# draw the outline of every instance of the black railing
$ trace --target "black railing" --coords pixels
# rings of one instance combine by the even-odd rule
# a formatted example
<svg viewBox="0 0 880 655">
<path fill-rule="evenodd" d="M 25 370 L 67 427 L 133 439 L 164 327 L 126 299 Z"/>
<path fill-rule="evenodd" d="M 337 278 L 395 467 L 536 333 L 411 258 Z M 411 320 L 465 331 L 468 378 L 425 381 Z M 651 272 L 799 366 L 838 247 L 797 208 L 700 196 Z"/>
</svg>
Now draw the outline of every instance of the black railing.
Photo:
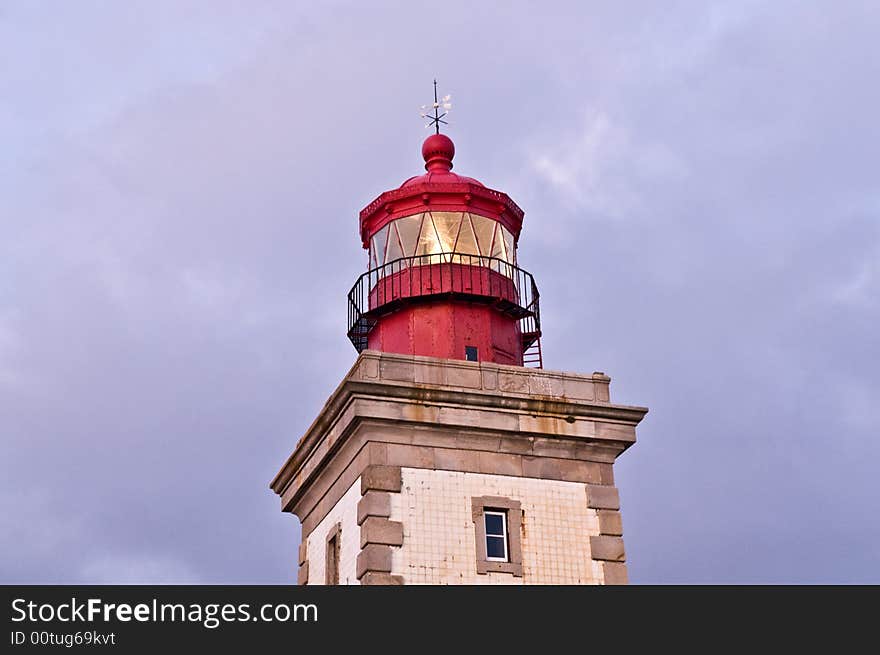
<svg viewBox="0 0 880 655">
<path fill-rule="evenodd" d="M 424 301 L 446 296 L 462 300 L 489 304 L 520 321 L 524 352 L 535 343 L 540 334 L 539 294 L 532 275 L 519 267 L 497 258 L 455 253 L 439 253 L 400 258 L 368 271 L 359 277 L 348 295 L 348 336 L 359 353 L 367 347 L 368 337 L 380 316 L 395 310 L 404 304 Z"/>
</svg>

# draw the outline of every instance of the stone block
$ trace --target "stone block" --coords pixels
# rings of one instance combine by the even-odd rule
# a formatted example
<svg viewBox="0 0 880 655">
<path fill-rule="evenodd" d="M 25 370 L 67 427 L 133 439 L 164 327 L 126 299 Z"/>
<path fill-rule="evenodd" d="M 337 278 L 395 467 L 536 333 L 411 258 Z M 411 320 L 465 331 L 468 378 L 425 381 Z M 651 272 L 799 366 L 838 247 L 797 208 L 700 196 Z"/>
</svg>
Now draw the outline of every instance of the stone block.
<svg viewBox="0 0 880 655">
<path fill-rule="evenodd" d="M 498 373 L 497 369 L 483 368 L 482 371 L 482 389 L 487 390 L 493 390 L 497 389 L 498 383 Z"/>
<path fill-rule="evenodd" d="M 528 376 L 524 374 L 519 374 L 506 371 L 498 371 L 498 387 L 500 391 L 519 393 L 528 393 L 529 389 Z"/>
<path fill-rule="evenodd" d="M 356 570 L 356 575 L 359 580 L 368 572 L 381 572 L 390 573 L 392 564 L 392 552 L 390 546 L 377 544 L 371 544 L 364 547 L 357 557 Z"/>
<path fill-rule="evenodd" d="M 583 482 L 597 484 L 600 482 L 600 476 L 599 465 L 594 462 L 562 459 L 564 460 L 558 460 L 558 464 L 562 480 L 574 482 Z"/>
<path fill-rule="evenodd" d="M 591 485 L 586 486 L 588 507 L 596 509 L 603 509 L 620 510 L 619 494 L 615 487 L 602 485 Z"/>
<path fill-rule="evenodd" d="M 447 384 L 447 368 L 446 366 L 424 361 L 416 361 L 414 365 L 414 381 L 418 384 L 443 385 Z"/>
<path fill-rule="evenodd" d="M 522 474 L 526 477 L 545 479 L 562 480 L 561 473 L 559 467 L 559 460 L 551 458 L 522 456 Z"/>
<path fill-rule="evenodd" d="M 619 511 L 611 510 L 598 510 L 599 530 L 602 535 L 622 536 L 623 532 L 622 527 L 622 518 Z"/>
<path fill-rule="evenodd" d="M 621 537 L 601 535 L 590 537 L 591 558 L 594 560 L 602 560 L 614 562 L 620 562 L 625 561 L 625 554 L 623 540 Z"/>
<path fill-rule="evenodd" d="M 627 569 L 625 564 L 621 562 L 603 562 L 602 566 L 604 575 L 604 584 L 609 585 L 628 585 L 628 580 Z"/>
<path fill-rule="evenodd" d="M 533 450 L 534 438 L 526 436 L 516 436 L 514 437 L 501 437 L 498 447 L 499 452 L 519 454 L 530 454 Z"/>
<path fill-rule="evenodd" d="M 434 469 L 454 471 L 479 472 L 479 452 L 472 450 L 462 450 L 455 448 L 436 448 L 434 451 Z"/>
<path fill-rule="evenodd" d="M 474 364 L 470 366 L 454 365 L 448 366 L 446 374 L 448 386 L 476 389 L 482 388 L 482 377 L 478 364 Z"/>
<path fill-rule="evenodd" d="M 434 468 L 434 449 L 430 447 L 405 444 L 387 444 L 387 460 L 389 464 L 401 467 L 426 468 Z"/>
<path fill-rule="evenodd" d="M 378 378 L 379 372 L 379 360 L 376 358 L 371 357 L 362 359 L 360 369 L 361 378 L 373 379 Z"/>
<path fill-rule="evenodd" d="M 600 372 L 594 372 L 592 378 L 595 384 L 595 400 L 602 402 L 610 402 L 610 382 L 611 378 Z"/>
<path fill-rule="evenodd" d="M 374 465 L 366 468 L 361 475 L 361 494 L 363 495 L 372 490 L 398 492 L 401 490 L 402 482 L 400 466 L 386 466 Z"/>
<path fill-rule="evenodd" d="M 479 472 L 488 474 L 499 475 L 522 476 L 522 459 L 520 455 L 481 451 L 479 454 Z"/>
<path fill-rule="evenodd" d="M 392 575 L 389 573 L 370 571 L 365 573 L 360 579 L 360 585 L 379 586 L 391 586 L 404 585 L 404 580 L 402 576 Z"/>
<path fill-rule="evenodd" d="M 564 388 L 563 380 L 555 376 L 544 374 L 531 374 L 528 380 L 530 394 L 557 397 L 563 396 Z"/>
<path fill-rule="evenodd" d="M 602 422 L 598 422 L 596 429 L 596 437 L 602 439 L 610 439 L 630 442 L 634 442 L 636 439 L 635 426 L 630 425 Z"/>
<path fill-rule="evenodd" d="M 401 546 L 403 543 L 403 523 L 396 521 L 391 521 L 386 518 L 378 517 L 367 517 L 361 526 L 360 531 L 360 543 L 362 550 L 369 544 L 382 544 L 392 546 Z"/>
<path fill-rule="evenodd" d="M 379 369 L 380 379 L 409 382 L 414 382 L 415 376 L 415 366 L 413 360 L 398 359 L 396 358 L 392 359 L 384 357 L 380 360 Z"/>
<path fill-rule="evenodd" d="M 390 517 L 391 513 L 391 495 L 387 492 L 371 490 L 365 493 L 358 503 L 357 510 L 358 514 L 357 523 L 361 526 L 368 517 Z"/>
<path fill-rule="evenodd" d="M 565 378 L 563 383 L 564 395 L 569 398 L 583 400 L 595 400 L 595 385 L 591 380 L 587 380 L 580 378 Z"/>
<path fill-rule="evenodd" d="M 464 426 L 505 431 L 517 431 L 519 424 L 516 415 L 501 411 L 444 406 L 439 408 L 436 422 L 446 425 Z"/>
</svg>

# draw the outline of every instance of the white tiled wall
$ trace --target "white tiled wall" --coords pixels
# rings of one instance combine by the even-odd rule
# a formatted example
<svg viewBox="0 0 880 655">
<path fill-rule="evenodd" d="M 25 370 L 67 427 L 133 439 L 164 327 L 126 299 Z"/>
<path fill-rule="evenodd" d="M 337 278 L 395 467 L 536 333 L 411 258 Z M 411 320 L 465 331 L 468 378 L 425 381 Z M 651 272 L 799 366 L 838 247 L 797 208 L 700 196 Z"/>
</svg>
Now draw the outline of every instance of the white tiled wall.
<svg viewBox="0 0 880 655">
<path fill-rule="evenodd" d="M 404 468 L 402 472 L 403 486 L 401 494 L 392 494 L 392 520 L 403 521 L 404 545 L 393 549 L 393 574 L 403 575 L 406 584 L 571 584 L 598 583 L 603 579 L 600 564 L 590 559 L 589 536 L 599 534 L 597 511 L 587 507 L 585 486 L 580 483 L 483 474 Z M 471 509 L 471 497 L 501 496 L 520 501 L 523 509 L 523 578 L 503 573 L 476 574 L 475 532 Z"/>
<path fill-rule="evenodd" d="M 356 575 L 356 560 L 360 550 L 360 529 L 357 523 L 357 505 L 361 497 L 360 490 L 360 478 L 358 478 L 328 514 L 318 525 L 308 537 L 307 555 L 309 563 L 308 585 L 323 585 L 325 581 L 326 543 L 327 537 L 336 523 L 341 523 L 340 564 L 340 584 L 359 584 Z"/>
</svg>

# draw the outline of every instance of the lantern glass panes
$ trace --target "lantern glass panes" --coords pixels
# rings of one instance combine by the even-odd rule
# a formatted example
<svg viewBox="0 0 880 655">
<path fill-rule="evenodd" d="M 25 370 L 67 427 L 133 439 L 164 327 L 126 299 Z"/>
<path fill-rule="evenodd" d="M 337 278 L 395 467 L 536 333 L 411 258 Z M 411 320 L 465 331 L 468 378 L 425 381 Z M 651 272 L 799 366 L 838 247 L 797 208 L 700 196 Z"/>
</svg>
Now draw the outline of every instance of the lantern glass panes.
<svg viewBox="0 0 880 655">
<path fill-rule="evenodd" d="M 488 218 L 471 213 L 471 220 L 477 240 L 480 252 L 485 256 L 491 252 L 492 242 L 496 222 Z"/>
<path fill-rule="evenodd" d="M 458 212 L 432 212 L 430 215 L 432 219 L 439 243 L 440 252 L 447 253 L 453 253 L 456 247 L 456 243 L 462 219 L 462 213 Z M 446 261 L 450 261 L 447 256 Z"/>
<path fill-rule="evenodd" d="M 421 213 L 394 220 L 377 232 L 372 239 L 370 257 L 371 267 L 380 267 L 379 276 L 387 275 L 413 264 L 418 265 L 435 264 L 443 261 L 460 263 L 464 265 L 482 265 L 508 276 L 514 274 L 510 265 L 515 265 L 515 241 L 513 235 L 499 222 L 482 216 L 465 212 L 438 212 Z M 421 257 L 412 262 L 411 257 Z"/>
<path fill-rule="evenodd" d="M 386 273 L 392 272 L 390 265 L 396 260 L 404 256 L 398 235 L 397 222 L 394 222 L 389 225 L 389 235 L 385 261 L 386 267 Z"/>
<path fill-rule="evenodd" d="M 479 260 L 470 256 L 481 254 L 477 244 L 471 221 L 470 215 L 465 213 L 462 218 L 461 226 L 455 249 L 455 252 L 463 255 L 457 259 L 460 263 L 467 264 L 478 264 Z"/>
<path fill-rule="evenodd" d="M 506 261 L 516 266 L 516 259 L 514 239 L 512 234 L 504 227 L 500 225 L 500 230 L 503 238 L 506 254 Z"/>
<path fill-rule="evenodd" d="M 422 214 L 418 214 L 399 219 L 393 222 L 397 225 L 402 247 L 403 256 L 408 257 L 412 257 L 415 253 L 418 242 L 422 221 Z"/>
<path fill-rule="evenodd" d="M 389 230 L 389 226 L 387 224 L 373 236 L 371 247 L 371 266 L 375 267 L 383 265 L 385 261 L 385 252 Z"/>
</svg>

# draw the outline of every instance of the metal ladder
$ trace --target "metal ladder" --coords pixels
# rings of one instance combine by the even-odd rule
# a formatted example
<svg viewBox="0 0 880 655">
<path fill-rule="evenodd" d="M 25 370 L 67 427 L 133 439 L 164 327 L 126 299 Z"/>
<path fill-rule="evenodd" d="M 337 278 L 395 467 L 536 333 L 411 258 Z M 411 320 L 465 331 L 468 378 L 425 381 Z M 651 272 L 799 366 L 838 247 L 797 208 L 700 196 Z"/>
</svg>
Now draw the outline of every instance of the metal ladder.
<svg viewBox="0 0 880 655">
<path fill-rule="evenodd" d="M 540 333 L 526 333 L 522 334 L 524 347 L 523 352 L 523 366 L 542 369 L 543 365 L 540 336 Z"/>
</svg>

